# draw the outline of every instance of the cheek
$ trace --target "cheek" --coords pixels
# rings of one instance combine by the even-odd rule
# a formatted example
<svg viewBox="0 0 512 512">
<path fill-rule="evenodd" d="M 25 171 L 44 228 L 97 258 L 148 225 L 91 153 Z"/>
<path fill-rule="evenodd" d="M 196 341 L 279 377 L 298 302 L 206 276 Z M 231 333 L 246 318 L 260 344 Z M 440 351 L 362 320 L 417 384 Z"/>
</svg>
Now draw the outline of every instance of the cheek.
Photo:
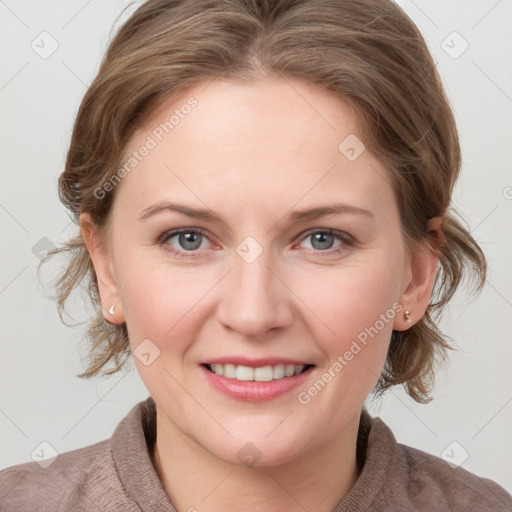
<svg viewBox="0 0 512 512">
<path fill-rule="evenodd" d="M 161 264 L 151 264 L 149 258 L 142 252 L 136 257 L 123 257 L 119 265 L 120 270 L 118 279 L 120 296 L 130 337 L 130 342 L 133 348 L 144 339 L 148 338 L 162 348 L 164 340 L 173 337 L 173 348 L 179 352 L 182 345 L 186 345 L 188 340 L 193 336 L 195 305 L 208 291 L 207 280 L 195 279 L 192 268 L 184 269 L 171 268 Z"/>
<path fill-rule="evenodd" d="M 329 270 L 324 269 L 306 278 L 295 279 L 292 288 L 314 314 L 310 325 L 315 326 L 314 335 L 327 357 L 329 366 L 340 355 L 347 353 L 347 359 L 357 359 L 358 363 L 351 367 L 365 365 L 380 371 L 379 367 L 385 358 L 393 327 L 393 320 L 403 307 L 398 302 L 399 273 L 391 270 L 395 265 L 385 264 L 386 258 L 383 254 L 382 258 L 366 259 L 364 264 L 352 264 Z"/>
<path fill-rule="evenodd" d="M 313 404 L 317 411 L 328 409 L 334 426 L 345 420 L 349 411 L 355 411 L 364 401 L 375 386 L 385 362 L 393 328 L 393 322 L 396 315 L 401 314 L 402 306 L 397 302 L 396 283 L 397 276 L 388 270 L 392 266 L 372 265 L 368 264 L 363 268 L 342 268 L 315 281 L 316 294 L 310 291 L 304 301 L 318 317 L 309 324 L 318 326 L 314 331 L 315 341 L 325 356 L 315 380 L 310 387 L 299 390 L 298 402 L 303 405 Z M 335 413 L 331 412 L 333 403 L 337 404 Z M 319 290 L 330 290 L 321 294 Z"/>
<path fill-rule="evenodd" d="M 201 324 L 197 316 L 201 309 L 198 302 L 209 290 L 208 279 L 195 279 L 190 270 L 186 271 L 159 266 L 152 267 L 143 259 L 139 261 L 132 260 L 132 265 L 127 258 L 124 264 L 125 277 L 120 288 L 120 296 L 126 321 L 130 344 L 133 354 L 133 360 L 144 383 L 152 396 L 159 402 L 164 399 L 169 400 L 168 395 L 175 397 L 174 408 L 179 402 L 183 392 L 175 380 L 182 381 L 186 363 L 186 354 L 199 335 Z"/>
</svg>

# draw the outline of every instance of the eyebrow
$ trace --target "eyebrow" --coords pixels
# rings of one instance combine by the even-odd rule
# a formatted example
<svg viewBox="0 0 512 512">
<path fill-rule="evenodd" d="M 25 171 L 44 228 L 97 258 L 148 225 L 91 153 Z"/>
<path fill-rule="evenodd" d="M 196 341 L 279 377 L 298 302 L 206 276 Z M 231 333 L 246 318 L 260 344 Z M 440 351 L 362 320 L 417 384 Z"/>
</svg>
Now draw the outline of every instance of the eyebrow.
<svg viewBox="0 0 512 512">
<path fill-rule="evenodd" d="M 300 210 L 292 210 L 287 216 L 294 221 L 302 222 L 311 220 L 328 215 L 351 214 L 362 215 L 370 218 L 374 218 L 374 214 L 369 210 L 353 205 L 341 203 L 337 203 Z M 225 223 L 221 216 L 206 208 L 196 208 L 173 202 L 159 202 L 143 210 L 138 218 L 139 220 L 143 220 L 155 215 L 164 211 L 176 212 L 191 218 L 198 219 L 205 221 Z"/>
</svg>

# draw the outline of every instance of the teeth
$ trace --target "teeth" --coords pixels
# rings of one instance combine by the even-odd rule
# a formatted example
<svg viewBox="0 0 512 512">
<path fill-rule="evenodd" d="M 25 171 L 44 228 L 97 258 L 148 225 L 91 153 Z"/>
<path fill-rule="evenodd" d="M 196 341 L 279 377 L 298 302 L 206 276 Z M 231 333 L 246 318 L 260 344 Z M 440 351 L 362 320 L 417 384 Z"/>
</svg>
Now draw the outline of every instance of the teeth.
<svg viewBox="0 0 512 512">
<path fill-rule="evenodd" d="M 213 373 L 217 373 L 216 374 L 221 376 L 224 375 L 224 365 L 220 364 L 213 364 L 211 366 Z M 234 366 L 232 365 L 231 365 L 229 366 Z"/>
<path fill-rule="evenodd" d="M 295 365 L 286 365 L 284 371 L 286 377 L 289 377 L 294 375 L 295 369 Z"/>
<path fill-rule="evenodd" d="M 250 367 L 241 366 L 237 366 L 236 369 L 235 379 L 237 380 L 244 381 L 250 381 L 254 380 L 254 368 Z"/>
<path fill-rule="evenodd" d="M 276 379 L 280 379 L 285 377 L 285 365 L 283 364 L 278 364 L 280 365 L 276 365 L 273 369 L 273 378 Z"/>
<path fill-rule="evenodd" d="M 235 365 L 231 364 L 222 365 L 222 364 L 215 365 L 219 367 L 224 367 L 223 373 L 225 377 L 230 378 L 235 378 L 236 376 L 236 369 Z"/>
<path fill-rule="evenodd" d="M 280 364 L 273 366 L 267 366 L 254 368 L 240 365 L 228 364 L 213 364 L 208 366 L 214 374 L 241 381 L 252 381 L 265 382 L 275 380 L 300 374 L 304 369 L 306 365 L 288 365 Z"/>
</svg>

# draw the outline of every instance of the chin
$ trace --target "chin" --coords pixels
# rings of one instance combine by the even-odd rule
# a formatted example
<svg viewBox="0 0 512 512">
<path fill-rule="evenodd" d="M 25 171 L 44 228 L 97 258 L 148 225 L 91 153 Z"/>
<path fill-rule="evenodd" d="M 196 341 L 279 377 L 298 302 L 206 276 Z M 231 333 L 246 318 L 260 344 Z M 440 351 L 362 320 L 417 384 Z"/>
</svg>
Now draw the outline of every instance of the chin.
<svg viewBox="0 0 512 512">
<path fill-rule="evenodd" d="M 236 439 L 225 445 L 214 444 L 211 446 L 204 446 L 213 456 L 227 464 L 249 468 L 260 468 L 280 466 L 291 462 L 295 459 L 300 456 L 300 448 L 297 440 L 293 440 L 288 437 L 287 442 L 283 444 L 281 439 L 277 439 L 270 442 L 268 440 L 256 441 L 251 441 L 248 436 L 248 441 L 242 441 Z"/>
</svg>

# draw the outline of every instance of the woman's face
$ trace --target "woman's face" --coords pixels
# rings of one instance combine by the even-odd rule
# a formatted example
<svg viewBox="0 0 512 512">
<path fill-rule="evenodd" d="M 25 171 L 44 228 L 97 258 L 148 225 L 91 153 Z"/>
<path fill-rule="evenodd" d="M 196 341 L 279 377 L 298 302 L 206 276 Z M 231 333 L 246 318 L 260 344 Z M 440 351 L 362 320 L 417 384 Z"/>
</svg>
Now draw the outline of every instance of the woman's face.
<svg viewBox="0 0 512 512">
<path fill-rule="evenodd" d="M 402 317 L 412 285 L 413 271 L 402 240 L 399 214 L 387 170 L 359 141 L 360 131 L 355 113 L 332 94 L 299 80 L 280 81 L 269 78 L 252 83 L 206 82 L 191 89 L 155 114 L 131 141 L 121 182 L 117 186 L 109 230 L 110 250 L 105 267 L 95 258 L 104 308 L 116 303 L 115 321 L 126 321 L 135 363 L 169 430 L 187 437 L 209 453 L 229 463 L 279 464 L 322 447 L 359 418 L 361 406 L 374 386 L 384 364 L 392 330 L 408 328 Z M 297 376 L 285 376 L 301 370 L 300 365 L 313 365 Z"/>
</svg>

